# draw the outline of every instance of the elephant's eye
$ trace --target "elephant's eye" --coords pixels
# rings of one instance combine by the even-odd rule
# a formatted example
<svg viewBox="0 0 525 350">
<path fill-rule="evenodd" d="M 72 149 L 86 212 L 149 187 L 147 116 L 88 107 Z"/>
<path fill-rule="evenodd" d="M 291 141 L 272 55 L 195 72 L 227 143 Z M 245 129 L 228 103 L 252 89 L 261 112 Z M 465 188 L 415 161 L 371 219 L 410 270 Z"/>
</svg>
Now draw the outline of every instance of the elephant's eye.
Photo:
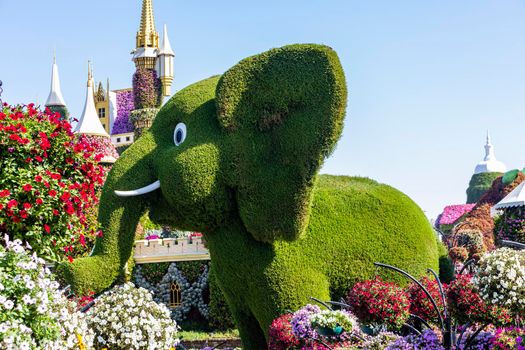
<svg viewBox="0 0 525 350">
<path fill-rule="evenodd" d="M 174 133 L 174 142 L 176 146 L 178 146 L 183 143 L 186 137 L 187 129 L 186 130 L 186 125 L 183 123 L 178 123 L 175 128 Z"/>
</svg>

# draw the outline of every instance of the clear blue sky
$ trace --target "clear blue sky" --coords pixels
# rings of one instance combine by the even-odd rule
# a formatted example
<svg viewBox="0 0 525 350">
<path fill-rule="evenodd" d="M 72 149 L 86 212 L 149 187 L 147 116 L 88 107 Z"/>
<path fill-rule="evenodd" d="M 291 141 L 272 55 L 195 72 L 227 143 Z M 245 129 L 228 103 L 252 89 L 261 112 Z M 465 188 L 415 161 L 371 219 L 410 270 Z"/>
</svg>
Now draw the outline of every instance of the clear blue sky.
<svg viewBox="0 0 525 350">
<path fill-rule="evenodd" d="M 175 53 L 175 91 L 206 77 L 223 72 L 242 58 L 281 45 L 300 42 L 325 43 L 339 52 L 346 74 L 350 93 L 345 129 L 336 151 L 323 168 L 324 173 L 367 176 L 394 186 L 411 196 L 431 217 L 435 217 L 445 204 L 464 203 L 466 188 L 476 163 L 481 160 L 486 129 L 490 128 L 498 158 L 512 168 L 525 167 L 525 137 L 525 2 L 516 0 L 437 0 L 427 1 L 321 0 L 209 1 L 153 0 L 158 31 L 166 22 Z M 3 99 L 11 103 L 37 101 L 43 104 L 48 95 L 53 48 L 56 48 L 64 96 L 74 117 L 81 112 L 85 90 L 87 59 L 93 60 L 96 80 L 110 79 L 112 89 L 129 87 L 134 68 L 129 53 L 134 47 L 140 12 L 140 0 L 101 0 L 81 1 L 59 0 L 0 0 L 1 32 L 0 79 L 5 82 Z"/>
</svg>

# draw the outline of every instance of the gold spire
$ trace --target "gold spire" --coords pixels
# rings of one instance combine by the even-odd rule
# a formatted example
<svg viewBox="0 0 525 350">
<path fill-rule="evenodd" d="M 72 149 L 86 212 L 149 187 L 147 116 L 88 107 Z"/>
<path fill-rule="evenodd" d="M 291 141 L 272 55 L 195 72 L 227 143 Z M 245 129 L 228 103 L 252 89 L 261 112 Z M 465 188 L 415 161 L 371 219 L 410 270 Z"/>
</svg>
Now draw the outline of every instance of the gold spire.
<svg viewBox="0 0 525 350">
<path fill-rule="evenodd" d="M 158 48 L 159 35 L 155 28 L 155 24 L 153 12 L 152 0 L 143 0 L 142 5 L 142 10 L 140 26 L 139 30 L 136 37 L 136 47 L 149 47 Z"/>
<path fill-rule="evenodd" d="M 91 61 L 88 61 L 88 78 L 87 85 L 88 87 L 92 87 L 93 85 L 92 78 Z"/>
</svg>

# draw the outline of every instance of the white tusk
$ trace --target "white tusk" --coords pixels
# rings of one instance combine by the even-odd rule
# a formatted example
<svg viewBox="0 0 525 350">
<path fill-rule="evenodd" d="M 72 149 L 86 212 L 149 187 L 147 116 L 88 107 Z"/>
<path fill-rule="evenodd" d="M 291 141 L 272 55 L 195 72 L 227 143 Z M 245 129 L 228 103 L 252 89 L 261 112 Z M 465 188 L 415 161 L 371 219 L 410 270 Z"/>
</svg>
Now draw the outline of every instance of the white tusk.
<svg viewBox="0 0 525 350">
<path fill-rule="evenodd" d="M 117 196 L 124 197 L 136 196 L 145 194 L 153 191 L 159 188 L 160 188 L 160 181 L 158 180 L 153 183 L 144 187 L 135 190 L 127 191 L 120 191 L 116 190 L 114 191 Z"/>
</svg>

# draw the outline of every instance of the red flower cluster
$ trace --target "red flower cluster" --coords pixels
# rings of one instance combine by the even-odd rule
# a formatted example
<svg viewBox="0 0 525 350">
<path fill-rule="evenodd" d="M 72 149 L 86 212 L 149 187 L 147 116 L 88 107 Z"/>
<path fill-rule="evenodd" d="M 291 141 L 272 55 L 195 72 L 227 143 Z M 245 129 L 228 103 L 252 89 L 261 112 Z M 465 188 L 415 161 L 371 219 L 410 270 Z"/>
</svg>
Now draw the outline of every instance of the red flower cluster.
<svg viewBox="0 0 525 350">
<path fill-rule="evenodd" d="M 96 219 L 97 192 L 104 182 L 105 172 L 96 159 L 100 157 L 91 146 L 77 139 L 71 130 L 71 125 L 67 122 L 59 119 L 59 115 L 48 111 L 42 112 L 32 105 L 11 107 L 5 104 L 0 111 L 0 181 L 0 234 L 8 233 L 13 239 L 18 238 L 28 242 L 39 255 L 46 259 L 59 261 L 63 259 L 85 254 L 89 251 L 88 243 L 94 240 L 98 230 Z"/>
<path fill-rule="evenodd" d="M 300 344 L 299 339 L 294 335 L 292 331 L 292 327 L 290 322 L 293 315 L 291 314 L 285 314 L 275 319 L 272 323 L 269 329 L 269 341 L 268 348 L 271 350 L 283 350 L 292 349 Z"/>
<path fill-rule="evenodd" d="M 460 324 L 473 323 L 491 323 L 497 326 L 509 324 L 512 320 L 509 310 L 494 305 L 490 305 L 484 302 L 479 295 L 472 281 L 472 275 L 458 275 L 455 281 L 450 284 L 447 289 L 447 301 L 451 314 Z"/>
<path fill-rule="evenodd" d="M 408 288 L 408 292 L 411 303 L 409 312 L 433 323 L 438 323 L 438 315 L 430 300 L 424 292 L 413 282 Z M 441 313 L 443 313 L 443 301 L 439 291 L 439 287 L 436 280 L 425 276 L 419 281 L 427 290 L 435 301 Z"/>
<path fill-rule="evenodd" d="M 358 317 L 360 321 L 366 324 L 376 323 L 379 324 L 385 324 L 392 329 L 397 329 L 401 327 L 409 317 L 409 312 L 410 304 L 408 294 L 400 287 L 394 283 L 382 281 L 378 276 L 373 280 L 369 280 L 357 283 L 350 291 L 347 296 L 346 301 L 351 307 L 351 311 Z"/>
</svg>

